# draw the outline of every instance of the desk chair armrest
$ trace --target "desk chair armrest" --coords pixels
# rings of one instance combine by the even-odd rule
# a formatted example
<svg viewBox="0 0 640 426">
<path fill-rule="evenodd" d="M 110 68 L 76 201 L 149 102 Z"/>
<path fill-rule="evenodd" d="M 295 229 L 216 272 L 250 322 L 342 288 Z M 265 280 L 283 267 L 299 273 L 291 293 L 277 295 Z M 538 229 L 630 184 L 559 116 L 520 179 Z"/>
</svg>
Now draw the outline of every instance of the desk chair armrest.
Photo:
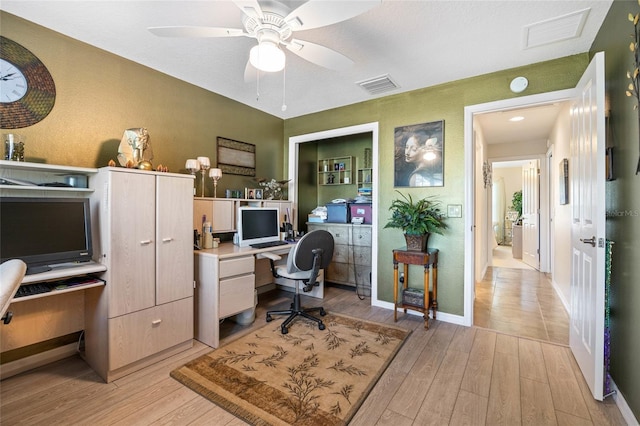
<svg viewBox="0 0 640 426">
<path fill-rule="evenodd" d="M 277 261 L 282 259 L 282 257 L 276 254 L 269 252 L 264 252 L 256 255 L 257 258 L 261 258 L 262 257 L 270 259 L 272 261 Z"/>
<path fill-rule="evenodd" d="M 257 255 L 255 256 L 258 258 L 265 258 L 269 259 L 271 272 L 274 278 L 280 278 L 280 275 L 278 275 L 276 269 L 275 265 L 275 261 L 281 260 L 283 258 L 282 257 L 274 253 L 268 252 L 264 252 Z"/>
</svg>

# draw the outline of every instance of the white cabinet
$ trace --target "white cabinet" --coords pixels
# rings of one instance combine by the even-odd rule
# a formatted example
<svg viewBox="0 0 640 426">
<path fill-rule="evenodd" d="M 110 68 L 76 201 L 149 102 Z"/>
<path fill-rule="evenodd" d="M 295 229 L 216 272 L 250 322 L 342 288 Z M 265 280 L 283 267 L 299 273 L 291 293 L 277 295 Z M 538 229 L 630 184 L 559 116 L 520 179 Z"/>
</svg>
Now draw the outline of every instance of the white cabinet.
<svg viewBox="0 0 640 426">
<path fill-rule="evenodd" d="M 170 354 L 191 347 L 193 335 L 193 235 L 191 225 L 193 213 L 193 176 L 108 167 L 101 169 L 92 180 L 92 208 L 96 259 L 108 267 L 103 277 L 108 284 L 103 289 L 87 291 L 87 311 L 92 314 L 87 322 L 86 358 L 89 364 L 108 382 Z"/>
<path fill-rule="evenodd" d="M 285 200 L 260 200 L 205 198 L 193 198 L 193 228 L 202 233 L 202 220 L 204 215 L 207 221 L 212 222 L 213 233 L 235 232 L 237 227 L 237 208 L 243 206 L 266 207 L 275 207 L 279 209 L 280 223 L 284 222 L 285 214 L 290 222 L 294 214 L 292 204 L 292 202 Z"/>
</svg>

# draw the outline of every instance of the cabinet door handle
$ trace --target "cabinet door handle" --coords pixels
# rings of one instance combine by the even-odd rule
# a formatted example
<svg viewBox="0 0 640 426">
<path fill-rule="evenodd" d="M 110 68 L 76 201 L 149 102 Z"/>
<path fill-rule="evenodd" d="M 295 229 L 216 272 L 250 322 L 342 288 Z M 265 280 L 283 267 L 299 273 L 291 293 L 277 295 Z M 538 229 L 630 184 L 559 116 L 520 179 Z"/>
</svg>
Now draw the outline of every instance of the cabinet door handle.
<svg viewBox="0 0 640 426">
<path fill-rule="evenodd" d="M 152 240 L 141 240 L 140 243 L 142 245 L 148 245 L 152 243 Z"/>
<path fill-rule="evenodd" d="M 151 324 L 154 326 L 155 326 L 159 325 L 162 321 L 162 319 L 155 319 L 157 320 L 153 320 Z"/>
<path fill-rule="evenodd" d="M 166 237 L 168 238 L 163 238 L 162 241 L 164 243 L 173 241 L 173 238 L 171 237 Z"/>
</svg>

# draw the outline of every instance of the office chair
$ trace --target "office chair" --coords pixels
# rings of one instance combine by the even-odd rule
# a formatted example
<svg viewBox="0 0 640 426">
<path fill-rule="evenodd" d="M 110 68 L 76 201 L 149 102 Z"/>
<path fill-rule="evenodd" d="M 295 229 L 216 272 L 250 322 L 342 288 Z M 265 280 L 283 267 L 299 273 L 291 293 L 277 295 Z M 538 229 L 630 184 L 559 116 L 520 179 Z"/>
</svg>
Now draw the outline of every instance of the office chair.
<svg viewBox="0 0 640 426">
<path fill-rule="evenodd" d="M 0 320 L 5 324 L 9 324 L 13 316 L 12 312 L 6 312 L 26 273 L 26 264 L 21 260 L 17 259 L 13 259 L 5 262 L 0 265 L 0 304 L 1 308 L 0 315 Z"/>
<path fill-rule="evenodd" d="M 296 317 L 301 316 L 318 323 L 318 329 L 324 330 L 325 326 L 321 319 L 312 316 L 310 312 L 319 311 L 320 316 L 325 316 L 326 313 L 322 306 L 308 309 L 301 308 L 299 288 L 302 282 L 304 292 L 312 291 L 313 287 L 318 285 L 317 280 L 320 269 L 325 269 L 330 263 L 333 257 L 334 245 L 334 238 L 329 232 L 322 230 L 315 230 L 303 236 L 289 253 L 286 265 L 275 265 L 274 261 L 282 258 L 272 253 L 262 253 L 265 257 L 269 258 L 273 275 L 277 278 L 284 278 L 296 281 L 294 297 L 289 310 L 267 311 L 265 320 L 269 322 L 273 320 L 272 315 L 289 315 L 281 326 L 281 334 L 287 334 L 289 325 Z"/>
</svg>

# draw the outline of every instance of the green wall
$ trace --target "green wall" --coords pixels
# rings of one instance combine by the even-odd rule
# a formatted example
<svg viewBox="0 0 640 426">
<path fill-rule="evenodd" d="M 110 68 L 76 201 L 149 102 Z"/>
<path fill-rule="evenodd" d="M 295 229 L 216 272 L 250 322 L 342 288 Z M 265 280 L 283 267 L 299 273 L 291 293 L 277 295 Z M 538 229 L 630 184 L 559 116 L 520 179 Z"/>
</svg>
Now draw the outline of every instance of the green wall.
<svg viewBox="0 0 640 426">
<path fill-rule="evenodd" d="M 615 243 L 613 247 L 611 279 L 612 283 L 611 306 L 611 375 L 636 417 L 640 418 L 640 370 L 636 356 L 640 351 L 640 333 L 637 328 L 640 323 L 640 287 L 638 283 L 640 275 L 640 245 L 638 241 L 640 234 L 640 175 L 634 174 L 640 153 L 638 144 L 640 132 L 634 98 L 626 96 L 625 92 L 629 82 L 625 72 L 633 70 L 633 54 L 628 48 L 633 32 L 633 25 L 627 18 L 629 13 L 635 14 L 640 13 L 640 7 L 636 1 L 614 1 L 591 49 L 593 54 L 599 51 L 605 51 L 606 95 L 608 100 L 610 123 L 607 145 L 614 148 L 613 171 L 615 180 L 606 183 L 606 205 L 607 211 L 606 236 Z"/>
<path fill-rule="evenodd" d="M 26 136 L 26 161 L 87 167 L 105 167 L 110 159 L 116 159 L 118 145 L 125 129 L 144 126 L 148 129 L 154 153 L 153 165 L 164 164 L 173 172 L 184 172 L 185 159 L 206 156 L 216 165 L 216 137 L 220 136 L 254 144 L 257 152 L 256 172 L 258 177 L 282 179 L 284 175 L 283 121 L 278 118 L 91 46 L 49 30 L 0 10 L 1 34 L 27 48 L 45 64 L 54 79 L 57 93 L 54 109 L 45 119 L 30 127 L 9 130 Z M 225 174 L 219 183 L 218 192 L 220 197 L 227 188 L 257 187 L 252 178 Z M 212 181 L 206 178 L 207 195 L 213 195 Z M 199 177 L 196 185 L 200 188 Z"/>
<path fill-rule="evenodd" d="M 394 127 L 440 120 L 445 122 L 444 138 L 445 178 L 445 187 L 423 188 L 401 188 L 402 192 L 417 197 L 434 195 L 440 198 L 444 206 L 448 204 L 463 204 L 463 214 L 467 213 L 464 203 L 464 106 L 516 97 L 509 89 L 509 83 L 515 76 L 524 75 L 529 79 L 529 87 L 522 96 L 575 87 L 588 62 L 587 53 L 449 83 L 401 94 L 395 95 L 286 120 L 284 131 L 285 142 L 293 136 L 373 122 L 379 122 L 379 168 L 378 197 L 379 225 L 377 233 L 379 247 L 378 262 L 378 298 L 392 302 L 392 271 L 391 250 L 405 245 L 402 233 L 395 229 L 382 229 L 389 217 L 388 206 L 396 194 L 393 187 Z M 429 245 L 440 249 L 438 273 L 439 284 L 438 293 L 439 310 L 456 315 L 463 315 L 464 218 L 451 218 L 447 221 L 450 227 L 444 236 L 434 235 L 429 239 Z"/>
</svg>

